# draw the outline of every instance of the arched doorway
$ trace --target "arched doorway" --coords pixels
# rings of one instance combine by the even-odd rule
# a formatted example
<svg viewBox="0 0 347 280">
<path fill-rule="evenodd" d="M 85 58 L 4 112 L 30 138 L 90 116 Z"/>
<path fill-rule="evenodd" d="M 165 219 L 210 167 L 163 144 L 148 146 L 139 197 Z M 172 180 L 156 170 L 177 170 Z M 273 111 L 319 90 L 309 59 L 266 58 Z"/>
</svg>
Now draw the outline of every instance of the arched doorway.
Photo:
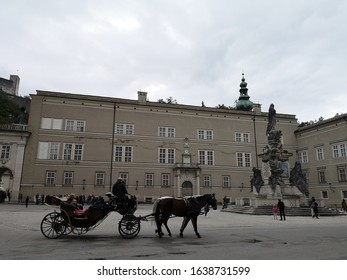
<svg viewBox="0 0 347 280">
<path fill-rule="evenodd" d="M 191 182 L 189 181 L 184 181 L 182 185 L 182 196 L 192 196 L 193 194 L 193 186 Z"/>
</svg>

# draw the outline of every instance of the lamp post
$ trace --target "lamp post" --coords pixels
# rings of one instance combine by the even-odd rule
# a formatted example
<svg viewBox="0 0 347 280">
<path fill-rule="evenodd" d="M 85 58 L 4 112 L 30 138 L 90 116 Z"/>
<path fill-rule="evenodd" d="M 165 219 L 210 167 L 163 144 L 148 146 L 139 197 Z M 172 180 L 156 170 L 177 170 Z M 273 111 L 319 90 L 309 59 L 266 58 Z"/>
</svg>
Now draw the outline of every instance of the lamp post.
<svg viewBox="0 0 347 280">
<path fill-rule="evenodd" d="M 136 192 L 138 189 L 138 185 L 139 181 L 137 179 L 136 181 Z"/>
<path fill-rule="evenodd" d="M 82 186 L 83 192 L 85 189 L 85 184 L 86 180 L 84 178 L 82 181 Z"/>
</svg>

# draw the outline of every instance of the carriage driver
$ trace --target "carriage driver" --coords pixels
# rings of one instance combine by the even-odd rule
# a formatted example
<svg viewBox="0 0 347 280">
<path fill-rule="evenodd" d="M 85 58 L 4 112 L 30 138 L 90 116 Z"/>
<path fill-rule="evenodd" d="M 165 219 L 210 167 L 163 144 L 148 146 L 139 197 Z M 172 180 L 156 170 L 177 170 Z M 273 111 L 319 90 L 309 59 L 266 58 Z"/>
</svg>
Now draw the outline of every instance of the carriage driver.
<svg viewBox="0 0 347 280">
<path fill-rule="evenodd" d="M 130 194 L 127 191 L 126 186 L 124 181 L 120 176 L 113 186 L 112 191 L 113 195 L 115 195 L 116 199 L 116 201 L 124 204 L 130 199 L 126 196 Z"/>
</svg>

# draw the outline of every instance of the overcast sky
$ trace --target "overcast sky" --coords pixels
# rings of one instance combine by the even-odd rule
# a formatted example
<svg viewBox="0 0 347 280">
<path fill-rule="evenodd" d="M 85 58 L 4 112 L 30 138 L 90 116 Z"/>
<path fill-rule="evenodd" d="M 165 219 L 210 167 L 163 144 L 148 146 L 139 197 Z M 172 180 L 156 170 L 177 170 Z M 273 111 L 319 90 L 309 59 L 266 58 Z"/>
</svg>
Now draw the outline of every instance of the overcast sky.
<svg viewBox="0 0 347 280">
<path fill-rule="evenodd" d="M 239 87 L 243 71 L 248 85 L 250 100 L 262 104 L 262 111 L 268 111 L 269 105 L 274 102 L 277 112 L 297 115 L 298 122 L 316 120 L 321 116 L 326 119 L 347 111 L 347 0 L 261 0 L 166 0 L 99 0 L 95 1 L 89 0 L 0 0 L 0 77 L 9 79 L 10 74 L 17 74 L 21 78 L 19 91 L 21 96 L 35 94 L 37 89 L 122 98 L 137 99 L 137 91 L 147 91 L 150 102 L 173 97 L 179 104 L 200 105 L 202 101 L 211 108 L 220 104 L 233 107 L 239 96 Z"/>
</svg>

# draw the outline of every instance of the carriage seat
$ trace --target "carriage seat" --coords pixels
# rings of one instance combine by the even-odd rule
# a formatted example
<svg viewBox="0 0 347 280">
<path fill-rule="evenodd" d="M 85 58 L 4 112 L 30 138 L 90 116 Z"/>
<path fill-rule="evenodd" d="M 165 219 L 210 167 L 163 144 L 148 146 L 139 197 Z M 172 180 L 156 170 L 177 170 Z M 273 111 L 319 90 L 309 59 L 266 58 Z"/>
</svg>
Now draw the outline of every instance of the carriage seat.
<svg viewBox="0 0 347 280">
<path fill-rule="evenodd" d="M 65 212 L 66 212 L 67 215 L 72 218 L 86 218 L 86 214 L 88 213 L 89 209 L 90 208 L 84 209 L 86 210 L 76 209 L 73 205 L 66 203 L 62 203 L 61 205 L 61 209 Z"/>
</svg>

